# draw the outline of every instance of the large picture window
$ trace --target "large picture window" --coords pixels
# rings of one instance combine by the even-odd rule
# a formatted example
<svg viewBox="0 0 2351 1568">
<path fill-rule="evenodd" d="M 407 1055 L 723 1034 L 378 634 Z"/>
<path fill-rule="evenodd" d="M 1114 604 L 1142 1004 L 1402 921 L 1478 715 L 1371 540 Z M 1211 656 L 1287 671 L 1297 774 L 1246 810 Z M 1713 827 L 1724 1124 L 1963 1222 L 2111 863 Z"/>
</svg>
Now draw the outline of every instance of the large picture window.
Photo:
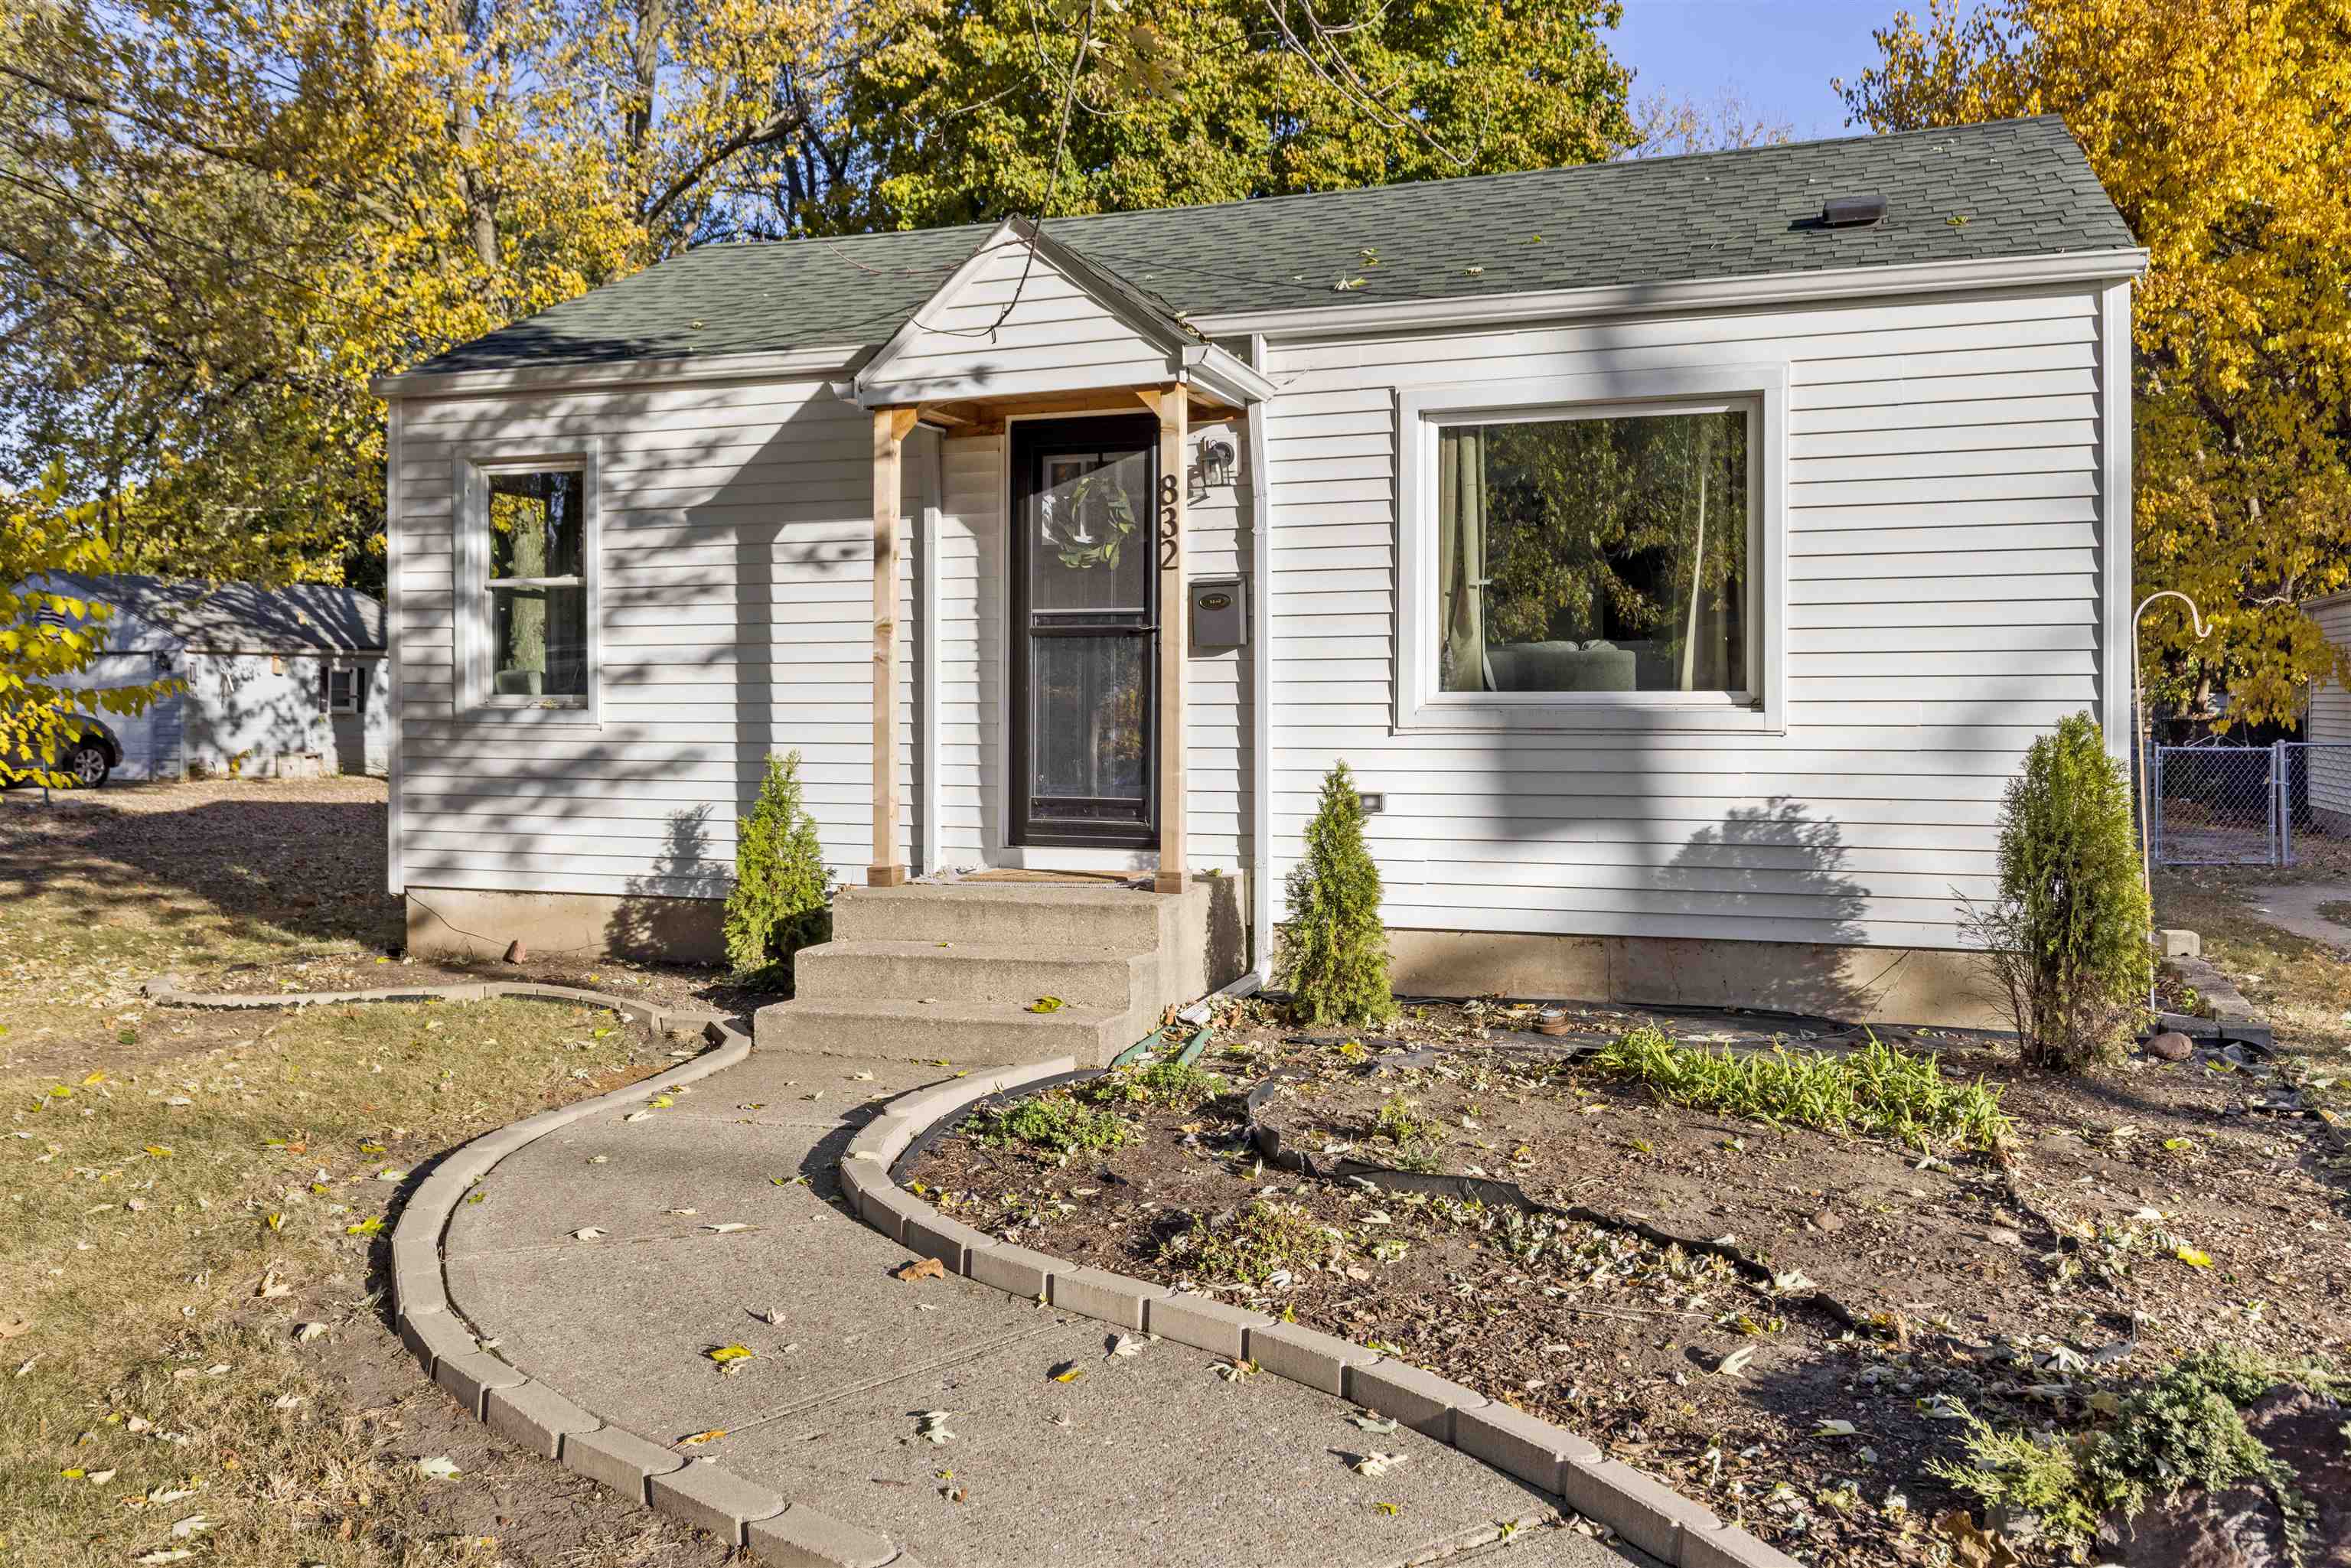
<svg viewBox="0 0 2351 1568">
<path fill-rule="evenodd" d="M 1439 426 L 1437 449 L 1438 690 L 1448 693 L 1747 693 L 1749 580 L 1748 414 L 1733 409 L 1537 419 Z"/>
<path fill-rule="evenodd" d="M 1783 527 L 1787 368 L 1768 361 L 1568 374 L 1400 389 L 1395 723 L 1400 730 L 1782 731 L 1785 719 Z"/>
<path fill-rule="evenodd" d="M 595 454 L 510 459 L 493 447 L 461 458 L 457 591 L 461 638 L 462 706 L 478 712 L 593 723 L 596 702 L 596 591 L 597 523 Z"/>
</svg>

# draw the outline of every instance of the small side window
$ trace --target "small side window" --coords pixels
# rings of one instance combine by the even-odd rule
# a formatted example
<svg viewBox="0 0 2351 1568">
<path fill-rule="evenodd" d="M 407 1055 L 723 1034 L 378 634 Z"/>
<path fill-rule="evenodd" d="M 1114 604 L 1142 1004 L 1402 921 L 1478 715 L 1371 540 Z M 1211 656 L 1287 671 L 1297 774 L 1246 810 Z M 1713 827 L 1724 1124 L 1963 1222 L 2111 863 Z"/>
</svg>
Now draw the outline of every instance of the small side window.
<svg viewBox="0 0 2351 1568">
<path fill-rule="evenodd" d="M 346 715 L 358 713 L 359 705 L 357 672 L 350 667 L 329 667 L 326 673 L 326 709 L 331 715 Z"/>
<path fill-rule="evenodd" d="M 595 722 L 597 689 L 597 530 L 596 462 L 593 450 L 575 455 L 529 458 L 491 457 L 481 451 L 459 460 L 458 575 L 458 707 L 488 717 L 536 718 L 556 709 L 552 722 Z"/>
</svg>

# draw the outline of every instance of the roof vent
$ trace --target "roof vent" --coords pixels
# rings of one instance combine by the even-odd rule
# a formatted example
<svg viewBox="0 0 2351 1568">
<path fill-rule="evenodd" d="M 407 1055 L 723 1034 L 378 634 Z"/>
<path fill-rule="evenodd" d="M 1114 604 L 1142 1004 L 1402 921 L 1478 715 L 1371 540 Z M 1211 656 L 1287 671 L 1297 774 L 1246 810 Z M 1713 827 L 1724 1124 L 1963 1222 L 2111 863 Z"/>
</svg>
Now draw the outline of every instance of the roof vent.
<svg viewBox="0 0 2351 1568">
<path fill-rule="evenodd" d="M 1886 198 L 1881 194 L 1865 193 L 1829 197 L 1824 203 L 1822 216 L 1823 225 L 1830 227 L 1863 226 L 1879 222 L 1886 214 Z"/>
</svg>

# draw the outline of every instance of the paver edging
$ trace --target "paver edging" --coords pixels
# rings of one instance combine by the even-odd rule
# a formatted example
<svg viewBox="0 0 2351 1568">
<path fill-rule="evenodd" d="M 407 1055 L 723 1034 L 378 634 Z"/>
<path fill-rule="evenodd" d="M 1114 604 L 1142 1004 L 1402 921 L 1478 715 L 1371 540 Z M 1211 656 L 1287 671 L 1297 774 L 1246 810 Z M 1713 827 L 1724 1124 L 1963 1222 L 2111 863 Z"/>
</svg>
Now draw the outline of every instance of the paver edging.
<svg viewBox="0 0 2351 1568">
<path fill-rule="evenodd" d="M 142 985 L 142 993 L 161 1005 L 232 1009 L 289 1008 L 367 1001 L 485 1000 L 505 997 L 575 1001 L 612 1009 L 653 1030 L 697 1025 L 712 1048 L 676 1067 L 599 1096 L 555 1108 L 484 1134 L 444 1156 L 410 1200 L 394 1229 L 391 1262 L 394 1326 L 424 1373 L 485 1424 L 528 1431 L 519 1441 L 581 1475 L 631 1496 L 637 1503 L 726 1537 L 730 1547 L 779 1564 L 833 1563 L 839 1568 L 869 1568 L 876 1563 L 913 1564 L 911 1557 L 882 1542 L 886 1559 L 872 1554 L 878 1537 L 787 1499 L 768 1507 L 768 1489 L 711 1461 L 687 1461 L 669 1447 L 608 1422 L 580 1430 L 548 1429 L 548 1419 L 578 1408 L 559 1390 L 482 1351 L 449 1299 L 439 1259 L 439 1239 L 467 1189 L 503 1159 L 538 1137 L 587 1117 L 650 1098 L 667 1086 L 692 1082 L 739 1064 L 751 1053 L 752 1038 L 707 1010 L 657 1009 L 640 999 L 527 982 L 494 982 L 365 991 L 256 994 L 189 993 L 175 976 L 163 975 Z M 799 1535 L 769 1556 L 749 1536 L 750 1526 L 789 1514 Z M 820 1545 L 836 1541 L 857 1556 L 825 1557 Z M 757 1515 L 727 1511 L 729 1495 L 762 1510 Z M 691 1469 L 695 1481 L 653 1485 Z M 634 1493 L 621 1478 L 634 1475 Z M 491 1421 L 493 1399 L 502 1421 Z"/>
<path fill-rule="evenodd" d="M 1602 1458 L 1595 1445 L 1570 1431 L 1430 1374 L 1411 1368 L 1418 1429 L 1440 1442 L 1568 1501 L 1572 1508 L 1676 1568 L 1713 1568 L 1728 1563 L 1745 1568 L 1800 1568 L 1793 1559 L 1639 1470 Z M 982 1259 L 1013 1252 L 1053 1270 L 1046 1278 L 1054 1307 L 1150 1333 L 1154 1302 L 1191 1305 L 1212 1299 L 1174 1294 L 1165 1287 L 984 1239 L 986 1245 L 965 1245 L 962 1260 L 942 1256 L 945 1265 L 981 1283 L 996 1284 Z M 921 1209 L 925 1231 L 936 1236 L 942 1225 L 968 1229 L 904 1190 L 883 1170 L 887 1191 L 872 1185 L 881 1139 L 862 1153 L 853 1140 L 841 1162 L 845 1180 L 852 1160 L 862 1161 L 854 1211 L 872 1228 L 911 1247 L 905 1225 Z M 1368 1392 L 1378 1381 L 1359 1375 L 1374 1369 L 1410 1368 L 1352 1342 L 1317 1333 L 1302 1343 L 1329 1342 L 1297 1358 L 1286 1373 L 1281 1364 L 1262 1370 L 1322 1391 L 1355 1398 L 1358 1384 Z M 885 1136 L 896 1147 L 901 1126 L 914 1120 L 904 1107 L 918 1094 L 925 1119 L 909 1142 L 915 1146 L 977 1101 L 1018 1084 L 989 1078 L 949 1097 L 936 1085 L 890 1101 L 876 1122 L 894 1123 Z M 1516 1449 L 1548 1449 L 1555 1464 L 1497 1465 L 1476 1437 L 1462 1443 L 1464 1411 L 1474 1414 L 1468 1428 L 1495 1437 L 1507 1428 Z M 1120 1315 L 1108 1316 L 1066 1300 L 1058 1287 L 1065 1270 L 1102 1288 L 1070 1294 L 1114 1298 Z M 1268 1322 L 1240 1330 L 1248 1347 L 1285 1326 Z M 1137 1299 L 1142 1319 L 1129 1322 L 1124 1309 L 1128 1299 Z M 1427 1406 L 1433 1402 L 1449 1405 L 1445 1420 L 1436 1420 Z M 1026 1081 L 1032 1083 L 1061 1073 L 1036 1070 Z M 877 1211 L 899 1228 L 872 1218 Z M 1541 1469 L 1541 1479 L 1519 1472 Z M 1164 1336 L 1192 1344 L 1193 1337 Z"/>
</svg>

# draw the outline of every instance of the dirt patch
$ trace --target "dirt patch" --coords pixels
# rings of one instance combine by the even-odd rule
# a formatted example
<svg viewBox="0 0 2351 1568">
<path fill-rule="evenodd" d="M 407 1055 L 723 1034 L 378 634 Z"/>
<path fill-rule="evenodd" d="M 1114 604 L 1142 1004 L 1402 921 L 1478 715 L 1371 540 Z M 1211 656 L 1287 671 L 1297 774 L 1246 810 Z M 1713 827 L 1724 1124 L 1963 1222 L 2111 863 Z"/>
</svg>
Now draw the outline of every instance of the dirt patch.
<svg viewBox="0 0 2351 1568">
<path fill-rule="evenodd" d="M 1807 1557 L 1870 1564 L 1938 1561 L 1928 1521 L 1961 1499 L 1926 1474 L 1928 1458 L 1958 1459 L 1960 1406 L 2005 1427 L 2095 1423 L 2102 1396 L 2199 1345 L 2223 1341 L 2291 1355 L 2342 1348 L 2351 1329 L 2340 1173 L 2304 1121 L 2266 1109 L 2268 1076 L 2205 1056 L 2174 1068 L 2144 1061 L 2087 1082 L 2022 1074 L 1968 1040 L 1948 1040 L 1947 1073 L 1996 1086 L 2015 1134 L 2000 1155 L 1933 1143 L 1923 1148 L 1675 1108 L 1524 1033 L 1524 1015 L 1432 1006 L 1395 1033 L 1405 1053 L 1380 1061 L 1381 1045 L 1286 1040 L 1259 1015 L 1236 1018 L 1204 1061 L 1237 1090 L 1279 1070 L 1300 1075 L 1264 1107 L 1289 1148 L 1515 1183 L 1549 1212 L 1298 1176 L 1265 1165 L 1230 1096 L 1184 1111 L 1149 1103 L 1106 1106 L 1128 1124 L 1125 1143 L 1065 1161 L 968 1132 L 938 1143 L 910 1177 L 957 1218 L 1056 1255 L 1201 1289 L 1382 1348 L 1569 1427 Z M 1663 1021 L 1681 1038 L 1768 1038 L 1770 1019 L 1684 1014 Z M 1639 1015 L 1595 1009 L 1567 1022 L 1597 1037 Z"/>
<path fill-rule="evenodd" d="M 266 992 L 298 990 L 337 991 L 401 986 L 431 986 L 491 981 L 546 983 L 592 989 L 673 1008 L 704 1009 L 745 1019 L 760 1007 L 788 998 L 789 992 L 741 982 L 726 970 L 683 965 L 658 965 L 615 958 L 571 956 L 531 956 L 519 963 L 442 957 L 415 959 L 365 953 L 335 953 L 272 962 L 231 965 L 182 976 L 192 991 L 203 993 Z"/>
</svg>

